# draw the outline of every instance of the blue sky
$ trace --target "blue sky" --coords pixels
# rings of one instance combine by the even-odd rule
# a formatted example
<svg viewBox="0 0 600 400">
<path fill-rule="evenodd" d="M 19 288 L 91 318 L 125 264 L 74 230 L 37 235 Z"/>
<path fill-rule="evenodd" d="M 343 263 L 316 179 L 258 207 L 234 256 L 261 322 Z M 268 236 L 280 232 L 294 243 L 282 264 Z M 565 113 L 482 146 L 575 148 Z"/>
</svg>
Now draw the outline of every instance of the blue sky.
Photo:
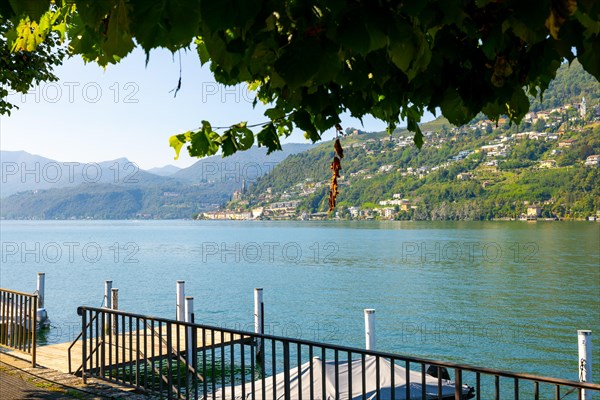
<svg viewBox="0 0 600 400">
<path fill-rule="evenodd" d="M 171 92 L 177 85 L 179 77 L 179 56 L 164 50 L 158 50 L 151 53 L 149 65 L 145 67 L 145 55 L 139 48 L 117 65 L 110 65 L 105 70 L 93 63 L 86 64 L 78 57 L 69 59 L 55 71 L 60 81 L 39 84 L 26 95 L 10 94 L 9 100 L 20 107 L 10 116 L 0 116 L 0 149 L 5 150 L 23 150 L 60 161 L 77 161 L 81 162 L 102 161 L 125 157 L 144 169 L 171 164 L 184 168 L 198 160 L 190 158 L 184 150 L 179 160 L 174 160 L 174 152 L 168 145 L 168 139 L 171 135 L 197 128 L 205 118 L 214 126 L 226 126 L 242 121 L 254 124 L 266 121 L 260 103 L 254 110 L 252 106 L 253 95 L 243 87 L 226 87 L 215 83 L 208 66 L 201 67 L 195 51 L 181 52 L 182 68 L 182 87 L 175 99 Z M 363 130 L 378 131 L 385 129 L 385 124 L 372 118 L 365 118 Z M 342 115 L 342 127 L 361 127 L 360 121 Z M 297 131 L 286 142 L 306 142 L 300 131 Z M 332 131 L 326 133 L 325 138 L 334 136 Z"/>
</svg>

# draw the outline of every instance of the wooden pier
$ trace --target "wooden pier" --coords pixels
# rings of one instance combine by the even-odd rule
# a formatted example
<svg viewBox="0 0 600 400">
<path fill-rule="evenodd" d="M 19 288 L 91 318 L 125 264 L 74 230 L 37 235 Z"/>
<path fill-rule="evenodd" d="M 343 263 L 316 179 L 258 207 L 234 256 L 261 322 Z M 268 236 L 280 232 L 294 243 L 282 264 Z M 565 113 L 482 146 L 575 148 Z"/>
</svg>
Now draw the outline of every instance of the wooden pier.
<svg viewBox="0 0 600 400">
<path fill-rule="evenodd" d="M 128 332 L 121 332 L 117 335 L 110 333 L 99 337 L 86 340 L 87 357 L 90 357 L 90 349 L 92 349 L 91 357 L 100 362 L 103 352 L 104 354 L 104 367 L 108 368 L 126 365 L 133 363 L 141 363 L 161 357 L 169 357 L 174 359 L 185 355 L 187 351 L 186 334 L 186 326 L 171 325 L 170 336 L 165 328 L 149 328 Z M 83 354 L 83 340 L 78 340 L 72 346 L 71 342 L 41 346 L 37 350 L 37 364 L 44 367 L 67 373 L 73 373 L 81 366 Z M 248 343 L 250 338 L 215 330 L 213 331 L 205 331 L 204 338 L 197 335 L 195 346 L 199 352 L 223 346 L 227 346 L 240 343 Z M 69 372 L 69 350 L 70 346 L 71 368 Z M 166 338 L 170 337 L 170 347 Z"/>
</svg>

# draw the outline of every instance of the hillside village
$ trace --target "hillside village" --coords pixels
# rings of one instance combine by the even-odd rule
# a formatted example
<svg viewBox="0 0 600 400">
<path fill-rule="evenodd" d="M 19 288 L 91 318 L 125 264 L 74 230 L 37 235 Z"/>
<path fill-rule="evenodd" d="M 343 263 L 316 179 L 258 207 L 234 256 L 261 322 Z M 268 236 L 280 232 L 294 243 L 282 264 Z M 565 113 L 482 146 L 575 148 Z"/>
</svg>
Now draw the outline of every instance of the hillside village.
<svg viewBox="0 0 600 400">
<path fill-rule="evenodd" d="M 329 173 L 311 174 L 286 187 L 261 186 L 260 180 L 252 192 L 245 188 L 235 192 L 225 210 L 199 214 L 198 218 L 219 219 L 323 219 L 329 218 L 358 219 L 423 219 L 418 215 L 431 206 L 422 196 L 410 196 L 408 192 L 392 193 L 387 192 L 366 202 L 343 201 L 344 192 L 369 180 L 385 182 L 387 176 L 396 176 L 404 180 L 436 180 L 433 176 L 444 176 L 445 180 L 461 185 L 477 185 L 484 191 L 500 182 L 502 175 L 518 173 L 538 174 L 544 170 L 594 169 L 596 174 L 600 164 L 600 105 L 590 105 L 584 97 L 578 102 L 569 103 L 548 110 L 528 112 L 520 126 L 509 126 L 505 119 L 500 119 L 497 124 L 484 118 L 477 118 L 468 125 L 454 128 L 440 119 L 423 126 L 426 141 L 421 152 L 446 154 L 449 148 L 457 150 L 442 160 L 437 157 L 421 157 L 420 163 L 402 162 L 406 152 L 416 152 L 410 132 L 405 131 L 391 135 L 366 133 L 356 129 L 347 129 L 342 142 L 348 154 L 347 158 L 357 157 L 360 161 L 349 166 L 339 180 L 342 202 L 333 214 L 326 213 L 321 200 L 317 201 L 328 190 Z M 548 198 L 541 201 L 533 197 L 513 206 L 514 214 L 498 213 L 485 219 L 555 219 L 564 218 L 595 219 L 600 217 L 597 197 L 593 208 L 576 214 L 571 210 L 561 210 L 556 198 Z M 285 160 L 272 174 L 285 174 Z M 456 219 L 437 215 L 428 215 L 429 219 Z M 326 143 L 322 151 L 326 151 L 332 144 Z M 481 216 L 472 218 L 463 219 L 483 219 Z M 526 154 L 525 149 L 536 154 Z M 365 166 L 358 170 L 355 165 Z M 346 158 L 341 165 L 347 164 Z"/>
</svg>

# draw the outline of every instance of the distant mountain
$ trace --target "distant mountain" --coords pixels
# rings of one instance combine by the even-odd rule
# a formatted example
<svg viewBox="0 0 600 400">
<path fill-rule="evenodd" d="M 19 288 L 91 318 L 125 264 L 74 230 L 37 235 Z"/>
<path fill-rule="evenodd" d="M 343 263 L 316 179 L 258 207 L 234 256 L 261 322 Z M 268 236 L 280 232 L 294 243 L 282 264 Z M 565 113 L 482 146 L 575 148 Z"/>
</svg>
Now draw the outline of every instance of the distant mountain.
<svg viewBox="0 0 600 400">
<path fill-rule="evenodd" d="M 189 218 L 197 212 L 213 209 L 223 200 L 223 196 L 219 195 L 211 196 L 204 193 L 201 188 L 176 183 L 164 186 L 159 185 L 151 186 L 100 184 L 84 184 L 79 186 L 59 189 L 54 189 L 36 192 L 20 192 L 2 200 L 1 212 L 4 219 L 160 219 Z"/>
<path fill-rule="evenodd" d="M 35 188 L 44 189 L 52 187 L 53 183 L 47 182 L 41 179 L 41 166 L 47 165 L 56 161 L 41 156 L 30 154 L 24 151 L 0 151 L 1 174 L 0 197 L 4 197 L 22 190 L 31 190 Z M 27 171 L 32 170 L 34 171 L 39 168 L 40 173 L 36 173 L 28 174 Z"/>
<path fill-rule="evenodd" d="M 234 191 L 242 188 L 242 182 L 252 183 L 270 171 L 287 156 L 312 148 L 311 144 L 288 144 L 283 146 L 283 151 L 273 153 L 267 157 L 264 148 L 254 148 L 227 158 L 216 156 L 206 158 L 185 169 L 169 166 L 157 169 L 159 173 L 166 173 L 170 169 L 175 172 L 168 176 L 159 176 L 156 172 L 140 170 L 136 164 L 124 158 L 96 163 L 61 162 L 23 152 L 1 151 L 2 167 L 2 199 L 0 214 L 3 219 L 74 219 L 189 218 L 198 212 L 211 210 L 228 201 Z"/>
<path fill-rule="evenodd" d="M 249 183 L 256 181 L 259 177 L 264 175 L 271 171 L 276 165 L 290 155 L 296 154 L 308 150 L 315 146 L 312 144 L 296 143 L 282 144 L 282 151 L 277 151 L 272 153 L 267 156 L 267 150 L 263 147 L 260 148 L 255 146 L 248 150 L 241 152 L 237 152 L 230 156 L 225 158 L 219 155 L 204 158 L 187 168 L 181 170 L 174 174 L 172 177 L 194 183 L 229 182 L 240 186 L 242 179 Z"/>
<path fill-rule="evenodd" d="M 24 191 L 35 191 L 78 186 L 82 184 L 146 185 L 154 185 L 168 182 L 168 179 L 142 170 L 134 163 L 125 158 L 99 162 L 68 162 L 58 161 L 21 151 L 0 151 L 1 173 L 0 197 L 4 198 L 12 194 Z"/>
<path fill-rule="evenodd" d="M 156 175 L 163 176 L 170 176 L 181 170 L 181 168 L 171 165 L 165 165 L 167 166 L 159 167 L 152 168 L 148 170 L 146 171 L 148 172 Z"/>
</svg>

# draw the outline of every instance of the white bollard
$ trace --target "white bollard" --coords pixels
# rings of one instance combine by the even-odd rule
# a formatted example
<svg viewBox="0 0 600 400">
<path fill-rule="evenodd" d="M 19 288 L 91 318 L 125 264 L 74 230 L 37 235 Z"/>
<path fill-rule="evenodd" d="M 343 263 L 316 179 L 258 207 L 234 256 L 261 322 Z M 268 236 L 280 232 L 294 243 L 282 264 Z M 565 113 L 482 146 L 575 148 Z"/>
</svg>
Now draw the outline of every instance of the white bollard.
<svg viewBox="0 0 600 400">
<path fill-rule="evenodd" d="M 105 281 L 104 290 L 104 307 L 110 309 L 111 309 L 112 300 L 111 296 L 112 284 L 112 280 L 107 280 Z"/>
<path fill-rule="evenodd" d="M 50 323 L 47 313 L 44 306 L 45 301 L 45 273 L 41 272 L 37 272 L 37 282 L 36 289 L 38 296 L 38 304 L 36 312 L 36 319 L 37 327 L 41 328 L 45 328 L 49 327 Z"/>
<path fill-rule="evenodd" d="M 37 282 L 38 304 L 38 308 L 44 308 L 45 290 L 45 273 L 41 272 L 37 272 Z"/>
<path fill-rule="evenodd" d="M 104 304 L 104 308 L 111 309 L 112 301 L 111 295 L 112 287 L 112 282 L 111 280 L 107 280 L 105 281 L 104 290 L 104 298 L 103 302 Z M 110 318 L 109 314 L 104 314 L 104 332 L 108 334 L 108 333 L 110 329 Z"/>
<path fill-rule="evenodd" d="M 263 334 L 263 317 L 262 313 L 263 295 L 263 288 L 254 288 L 254 323 L 255 333 L 259 334 Z M 263 340 L 259 338 L 256 342 L 256 358 L 258 361 L 262 361 L 263 347 Z"/>
<path fill-rule="evenodd" d="M 111 309 L 114 310 L 118 310 L 118 293 L 119 289 L 117 288 L 112 288 L 111 291 L 112 298 L 111 301 Z M 117 315 L 112 314 L 112 324 L 113 334 L 117 334 Z"/>
<path fill-rule="evenodd" d="M 590 383 L 592 380 L 592 355 L 591 330 L 578 330 L 578 338 L 579 380 L 581 382 L 586 382 Z M 592 400 L 592 391 L 582 390 L 582 400 Z"/>
<path fill-rule="evenodd" d="M 192 329 L 191 327 L 187 327 L 186 359 L 189 365 L 193 367 L 193 349 L 194 345 L 193 340 Z M 189 323 L 193 323 L 193 297 L 187 296 L 185 299 L 185 322 Z"/>
<path fill-rule="evenodd" d="M 364 309 L 365 327 L 365 332 L 366 350 L 375 350 L 375 309 Z"/>
<path fill-rule="evenodd" d="M 186 321 L 186 314 L 184 300 L 185 302 L 185 281 L 179 280 L 176 284 L 176 321 Z"/>
</svg>

